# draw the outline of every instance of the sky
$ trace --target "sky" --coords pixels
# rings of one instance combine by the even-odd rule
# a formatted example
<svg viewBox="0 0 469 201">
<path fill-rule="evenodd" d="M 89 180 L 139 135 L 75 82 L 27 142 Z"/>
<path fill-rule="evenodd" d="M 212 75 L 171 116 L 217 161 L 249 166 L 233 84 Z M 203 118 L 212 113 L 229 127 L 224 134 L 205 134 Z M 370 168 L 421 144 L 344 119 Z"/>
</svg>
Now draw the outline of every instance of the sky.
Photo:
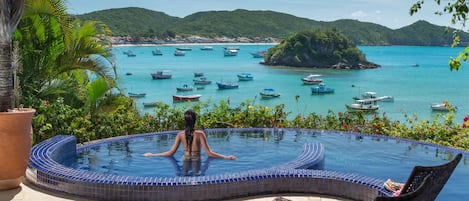
<svg viewBox="0 0 469 201">
<path fill-rule="evenodd" d="M 450 26 L 450 16 L 441 16 L 435 15 L 435 11 L 442 10 L 442 6 L 438 7 L 434 0 L 426 0 L 422 10 L 410 17 L 409 8 L 418 0 L 314 0 L 237 0 L 233 1 L 215 0 L 66 0 L 69 14 L 82 14 L 105 9 L 131 7 L 138 7 L 165 13 L 168 15 L 181 18 L 194 13 L 204 11 L 231 11 L 236 9 L 257 10 L 266 10 L 290 14 L 299 17 L 306 18 L 318 21 L 333 21 L 341 19 L 351 19 L 379 24 L 393 29 L 397 29 L 411 24 L 419 20 L 425 20 L 433 24 L 444 26 Z"/>
</svg>

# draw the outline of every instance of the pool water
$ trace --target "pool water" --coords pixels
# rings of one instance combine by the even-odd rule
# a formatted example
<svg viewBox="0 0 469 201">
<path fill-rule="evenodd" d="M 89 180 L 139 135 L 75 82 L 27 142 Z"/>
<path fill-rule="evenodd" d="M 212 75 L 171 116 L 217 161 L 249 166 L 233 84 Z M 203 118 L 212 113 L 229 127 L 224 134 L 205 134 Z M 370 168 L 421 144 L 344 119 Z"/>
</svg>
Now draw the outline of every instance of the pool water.
<svg viewBox="0 0 469 201">
<path fill-rule="evenodd" d="M 454 156 L 454 150 L 405 140 L 393 139 L 370 135 L 358 135 L 347 133 L 327 131 L 285 129 L 280 131 L 206 131 L 209 144 L 213 151 L 227 155 L 236 155 L 238 160 L 214 159 L 206 156 L 203 150 L 201 161 L 184 163 L 182 159 L 183 152 L 182 145 L 173 157 L 145 157 L 141 154 L 148 152 L 154 153 L 167 151 L 174 141 L 175 134 L 146 135 L 110 143 L 104 143 L 88 149 L 78 149 L 78 161 L 68 165 L 74 168 L 116 175 L 152 177 L 195 176 L 204 175 L 231 174 L 239 172 L 270 167 L 288 162 L 296 158 L 300 154 L 305 143 L 321 142 L 324 146 L 325 152 L 325 160 L 322 169 L 354 173 L 366 176 L 384 179 L 391 178 L 397 181 L 405 182 L 412 169 L 416 165 L 431 166 L 445 163 Z M 469 198 L 469 192 L 465 191 L 469 183 L 469 168 L 466 162 L 467 158 L 463 158 L 437 200 L 455 200 Z"/>
</svg>

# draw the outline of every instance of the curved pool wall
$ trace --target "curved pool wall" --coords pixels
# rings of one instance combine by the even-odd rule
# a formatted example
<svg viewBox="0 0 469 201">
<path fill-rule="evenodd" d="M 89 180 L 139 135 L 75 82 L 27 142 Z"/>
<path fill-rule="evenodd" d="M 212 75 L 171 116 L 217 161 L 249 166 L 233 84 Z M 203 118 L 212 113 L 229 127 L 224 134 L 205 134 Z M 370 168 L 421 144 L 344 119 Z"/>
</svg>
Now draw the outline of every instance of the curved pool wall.
<svg viewBox="0 0 469 201">
<path fill-rule="evenodd" d="M 379 195 L 391 195 L 382 186 L 384 180 L 343 172 L 306 169 L 319 164 L 324 160 L 324 147 L 319 143 L 304 144 L 302 153 L 295 159 L 273 167 L 246 171 L 237 173 L 195 177 L 148 177 L 118 176 L 70 168 L 63 165 L 72 160 L 76 160 L 77 152 L 95 147 L 105 143 L 126 140 L 132 138 L 160 135 L 175 134 L 179 131 L 170 131 L 168 132 L 152 133 L 118 137 L 94 141 L 83 145 L 77 145 L 75 137 L 63 135 L 53 137 L 33 147 L 26 175 L 26 179 L 40 188 L 50 191 L 64 193 L 85 198 L 99 200 L 130 200 L 134 201 L 147 200 L 200 200 L 221 200 L 266 194 L 289 193 L 299 193 L 329 195 L 356 200 L 372 200 Z M 275 129 L 265 128 L 246 128 L 244 129 L 206 129 L 207 132 L 225 132 L 229 131 L 244 132 L 275 132 Z M 304 129 L 282 129 L 285 130 L 319 132 L 328 132 L 323 131 Z M 340 132 L 348 134 L 357 135 L 363 134 Z M 374 136 L 384 138 L 392 138 L 383 136 Z"/>
</svg>

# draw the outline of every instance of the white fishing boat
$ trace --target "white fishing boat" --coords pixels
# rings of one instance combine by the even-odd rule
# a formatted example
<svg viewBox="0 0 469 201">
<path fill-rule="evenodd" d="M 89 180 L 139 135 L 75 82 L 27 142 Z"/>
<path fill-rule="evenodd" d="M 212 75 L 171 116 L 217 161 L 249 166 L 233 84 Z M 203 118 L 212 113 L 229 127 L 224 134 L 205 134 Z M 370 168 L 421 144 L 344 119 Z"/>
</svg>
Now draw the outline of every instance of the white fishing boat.
<svg viewBox="0 0 469 201">
<path fill-rule="evenodd" d="M 377 98 L 372 98 L 368 99 L 364 99 L 356 100 L 355 103 L 351 104 L 347 104 L 346 107 L 350 112 L 360 111 L 365 112 L 373 112 L 379 110 L 380 106 L 376 103 L 380 100 Z"/>
<path fill-rule="evenodd" d="M 433 103 L 431 106 L 432 111 L 437 111 L 446 112 L 453 111 L 457 110 L 457 106 L 452 105 L 448 103 Z"/>
<path fill-rule="evenodd" d="M 307 76 L 300 79 L 302 80 L 303 84 L 314 85 L 318 84 L 323 82 L 323 80 L 316 77 L 320 77 L 322 75 L 315 74 L 311 74 Z"/>
<path fill-rule="evenodd" d="M 225 48 L 224 51 L 224 56 L 236 56 L 238 54 L 238 50 L 233 48 Z"/>
</svg>

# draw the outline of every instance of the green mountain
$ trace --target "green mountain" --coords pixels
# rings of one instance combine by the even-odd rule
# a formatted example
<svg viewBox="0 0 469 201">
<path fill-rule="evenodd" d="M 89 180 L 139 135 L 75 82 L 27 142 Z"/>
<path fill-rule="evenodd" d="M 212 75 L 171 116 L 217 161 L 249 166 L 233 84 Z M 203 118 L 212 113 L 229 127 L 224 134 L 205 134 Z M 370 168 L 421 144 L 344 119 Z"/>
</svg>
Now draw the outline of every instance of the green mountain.
<svg viewBox="0 0 469 201">
<path fill-rule="evenodd" d="M 129 7 L 130 8 L 110 9 L 75 16 L 80 19 L 101 21 L 108 25 L 115 35 L 150 36 L 157 36 L 161 38 L 175 35 L 188 36 L 195 35 L 209 37 L 219 36 L 234 37 L 262 38 L 271 37 L 283 39 L 292 34 L 303 30 L 332 29 L 345 35 L 357 45 L 424 45 L 447 46 L 452 44 L 452 30 L 446 33 L 446 27 L 437 26 L 424 21 L 419 21 L 411 25 L 394 30 L 377 24 L 352 20 L 339 20 L 331 22 L 323 22 L 272 11 L 251 11 L 240 9 L 232 11 L 216 11 L 198 12 L 182 18 L 170 16 L 164 13 L 141 8 Z M 469 33 L 460 32 L 461 41 L 466 41 L 465 46 L 469 40 Z"/>
</svg>

